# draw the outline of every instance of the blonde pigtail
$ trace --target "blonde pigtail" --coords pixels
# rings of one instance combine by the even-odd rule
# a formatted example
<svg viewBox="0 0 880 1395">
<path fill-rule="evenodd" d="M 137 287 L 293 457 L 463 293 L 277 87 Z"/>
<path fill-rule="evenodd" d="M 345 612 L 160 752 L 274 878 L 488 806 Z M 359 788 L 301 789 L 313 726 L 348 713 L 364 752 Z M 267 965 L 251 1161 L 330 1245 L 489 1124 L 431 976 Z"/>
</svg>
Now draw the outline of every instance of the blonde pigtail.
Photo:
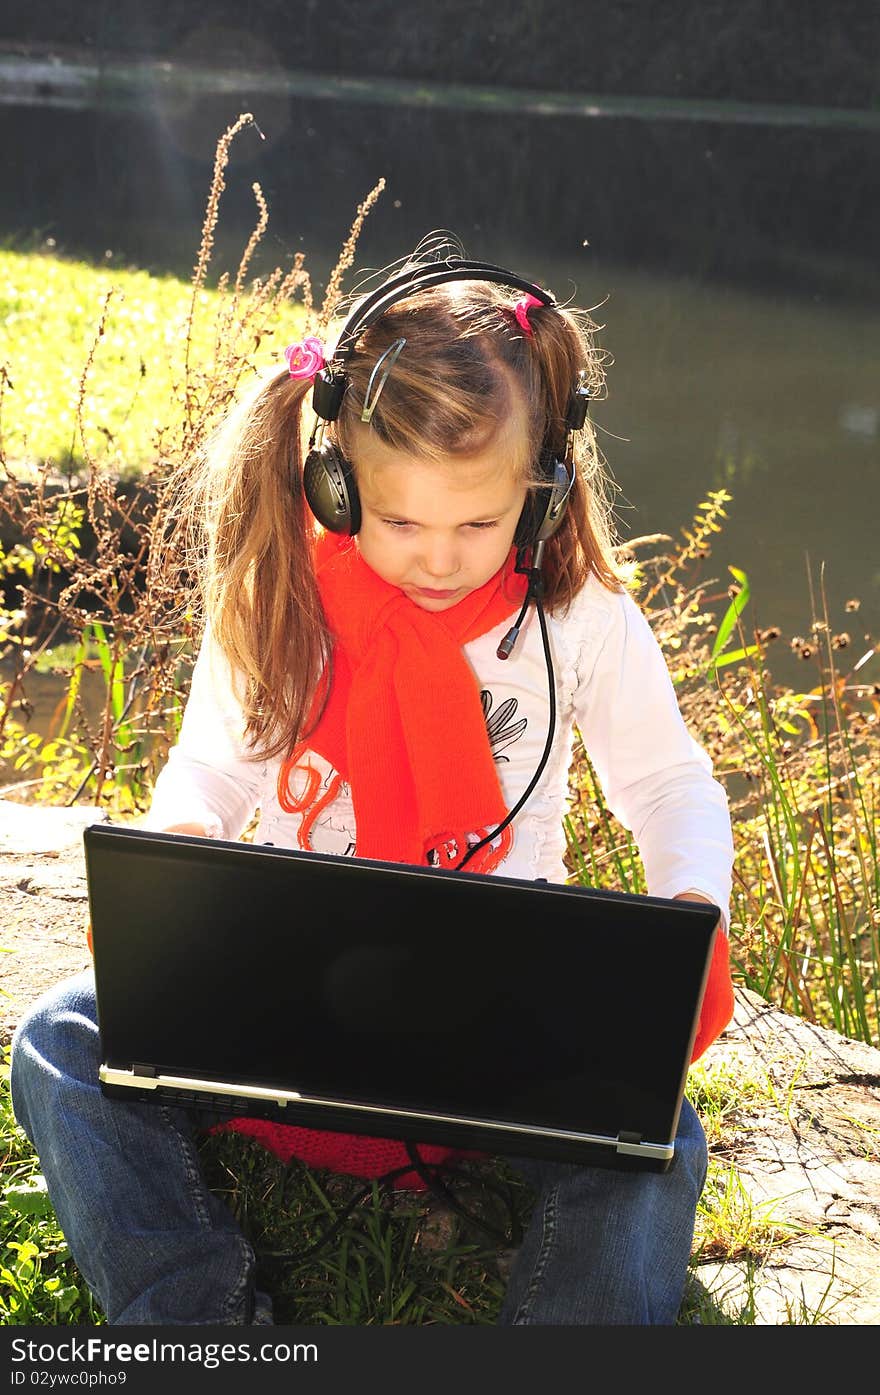
<svg viewBox="0 0 880 1395">
<path fill-rule="evenodd" d="M 329 655 L 329 636 L 313 570 L 314 521 L 303 492 L 303 407 L 312 385 L 281 372 L 259 388 L 257 394 L 236 409 L 207 452 L 203 515 L 208 522 L 203 588 L 207 618 L 220 646 L 240 682 L 247 736 L 262 759 L 289 752 L 306 728 L 311 702 Z"/>
</svg>

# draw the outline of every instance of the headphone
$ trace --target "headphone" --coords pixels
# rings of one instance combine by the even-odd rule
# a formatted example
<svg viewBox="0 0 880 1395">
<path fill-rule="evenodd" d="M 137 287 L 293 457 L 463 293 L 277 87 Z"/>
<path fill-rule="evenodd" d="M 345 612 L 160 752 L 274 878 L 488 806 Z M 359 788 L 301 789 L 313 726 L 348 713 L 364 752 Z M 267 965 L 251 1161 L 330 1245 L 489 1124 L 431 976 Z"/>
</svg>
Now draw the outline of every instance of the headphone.
<svg viewBox="0 0 880 1395">
<path fill-rule="evenodd" d="M 322 424 L 337 420 L 349 382 L 346 366 L 361 335 L 395 304 L 421 289 L 459 280 L 494 282 L 522 290 L 547 308 L 558 304 L 548 291 L 493 264 L 453 257 L 440 262 L 430 262 L 393 276 L 359 302 L 342 327 L 332 358 L 313 380 L 313 403 L 316 419 L 303 469 L 303 488 L 308 505 L 320 524 L 331 532 L 354 536 L 361 527 L 361 507 L 353 467 L 337 444 L 324 440 Z M 543 448 L 539 465 L 540 485 L 529 490 L 514 535 L 514 544 L 519 553 L 548 541 L 561 525 L 576 474 L 574 462 L 568 458 L 568 436 L 585 425 L 589 395 L 580 378 L 573 386 L 565 422 L 565 445 L 561 458 Z M 315 444 L 320 428 L 323 439 Z"/>
</svg>

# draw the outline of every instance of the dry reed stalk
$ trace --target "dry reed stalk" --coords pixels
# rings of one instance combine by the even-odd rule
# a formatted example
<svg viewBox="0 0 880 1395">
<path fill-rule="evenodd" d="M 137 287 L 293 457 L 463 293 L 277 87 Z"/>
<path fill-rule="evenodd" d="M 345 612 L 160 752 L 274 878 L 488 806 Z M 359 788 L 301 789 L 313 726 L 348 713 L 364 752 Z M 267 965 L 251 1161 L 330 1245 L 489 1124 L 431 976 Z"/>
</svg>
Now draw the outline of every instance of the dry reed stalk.
<svg viewBox="0 0 880 1395">
<path fill-rule="evenodd" d="M 90 479 L 96 475 L 96 465 L 90 453 L 85 431 L 84 416 L 84 408 L 87 385 L 99 343 L 105 334 L 110 305 L 117 289 L 112 287 L 103 296 L 98 324 L 88 349 L 86 359 L 80 376 L 75 411 L 75 422 L 79 432 L 84 457 L 89 470 Z M 75 434 L 71 444 L 70 455 L 73 460 L 75 440 Z"/>
<path fill-rule="evenodd" d="M 216 146 L 213 173 L 207 201 L 198 254 L 192 277 L 192 292 L 189 315 L 187 319 L 184 375 L 186 386 L 189 382 L 192 339 L 192 328 L 195 317 L 198 293 L 203 286 L 213 253 L 215 233 L 219 216 L 220 199 L 225 189 L 225 173 L 229 160 L 229 152 L 233 139 L 245 126 L 253 124 L 254 119 L 251 113 L 243 113 L 221 136 Z M 188 420 L 190 411 L 190 400 L 187 393 L 185 400 Z"/>
<path fill-rule="evenodd" d="M 363 202 L 358 206 L 357 215 L 352 225 L 337 262 L 330 276 L 318 321 L 319 332 L 326 332 L 341 297 L 341 287 L 344 274 L 353 264 L 356 247 L 362 231 L 365 220 L 385 188 L 386 182 L 383 176 L 371 190 Z"/>
</svg>

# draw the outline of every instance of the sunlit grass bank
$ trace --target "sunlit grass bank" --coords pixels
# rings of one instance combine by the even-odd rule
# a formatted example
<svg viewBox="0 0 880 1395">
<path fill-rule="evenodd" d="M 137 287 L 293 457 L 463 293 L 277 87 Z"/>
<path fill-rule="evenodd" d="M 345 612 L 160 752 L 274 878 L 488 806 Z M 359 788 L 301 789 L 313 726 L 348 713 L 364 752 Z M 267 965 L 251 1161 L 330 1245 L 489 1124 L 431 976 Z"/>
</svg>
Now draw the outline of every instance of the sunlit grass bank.
<svg viewBox="0 0 880 1395">
<path fill-rule="evenodd" d="M 37 465 L 47 460 L 61 472 L 83 468 L 86 454 L 124 477 L 152 467 L 171 424 L 177 392 L 184 376 L 190 318 L 189 351 L 192 362 L 202 368 L 233 350 L 254 369 L 281 361 L 284 345 L 297 336 L 303 308 L 292 303 L 278 308 L 270 323 L 249 325 L 232 345 L 224 336 L 223 308 L 229 301 L 215 288 L 200 287 L 193 301 L 193 287 L 187 282 L 134 269 L 102 268 L 54 257 L 51 253 L 0 250 L 0 360 L 4 373 L 4 452 L 9 463 Z M 94 348 L 85 385 L 83 379 L 86 356 Z"/>
</svg>

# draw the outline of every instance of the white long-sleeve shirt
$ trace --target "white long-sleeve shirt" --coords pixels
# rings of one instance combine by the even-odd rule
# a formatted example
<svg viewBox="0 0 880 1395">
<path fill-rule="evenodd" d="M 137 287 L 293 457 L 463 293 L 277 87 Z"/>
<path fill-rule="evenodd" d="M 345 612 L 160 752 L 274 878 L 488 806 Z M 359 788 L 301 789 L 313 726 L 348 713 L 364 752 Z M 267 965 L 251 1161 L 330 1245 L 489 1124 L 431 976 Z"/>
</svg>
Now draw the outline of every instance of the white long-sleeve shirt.
<svg viewBox="0 0 880 1395">
<path fill-rule="evenodd" d="M 695 890 L 719 906 L 727 923 L 733 855 L 732 835 L 725 790 L 713 777 L 710 760 L 681 717 L 665 661 L 644 614 L 628 594 L 611 592 L 590 578 L 564 615 L 547 617 L 556 693 L 557 725 L 552 752 L 538 784 L 513 824 L 513 847 L 497 868 L 498 875 L 565 882 L 563 817 L 569 806 L 568 773 L 571 765 L 573 727 L 578 727 L 611 811 L 634 836 L 645 868 L 648 893 L 665 897 Z M 303 814 L 285 813 L 276 796 L 279 761 L 250 760 L 243 735 L 244 721 L 230 668 L 208 632 L 200 650 L 178 740 L 158 778 L 146 825 L 155 829 L 186 822 L 203 822 L 211 835 L 236 840 L 259 809 L 254 841 L 352 855 L 357 834 L 349 787 L 343 782 L 313 823 L 307 840 L 301 841 Z M 510 809 L 531 781 L 545 746 L 549 717 L 548 678 L 537 615 L 531 609 L 511 658 L 499 661 L 495 652 L 510 620 L 463 647 L 478 681 L 487 727 L 505 802 Z M 328 791 L 335 774 L 325 759 L 312 753 L 310 762 Z M 448 758 L 454 760 L 454 733 Z"/>
</svg>

